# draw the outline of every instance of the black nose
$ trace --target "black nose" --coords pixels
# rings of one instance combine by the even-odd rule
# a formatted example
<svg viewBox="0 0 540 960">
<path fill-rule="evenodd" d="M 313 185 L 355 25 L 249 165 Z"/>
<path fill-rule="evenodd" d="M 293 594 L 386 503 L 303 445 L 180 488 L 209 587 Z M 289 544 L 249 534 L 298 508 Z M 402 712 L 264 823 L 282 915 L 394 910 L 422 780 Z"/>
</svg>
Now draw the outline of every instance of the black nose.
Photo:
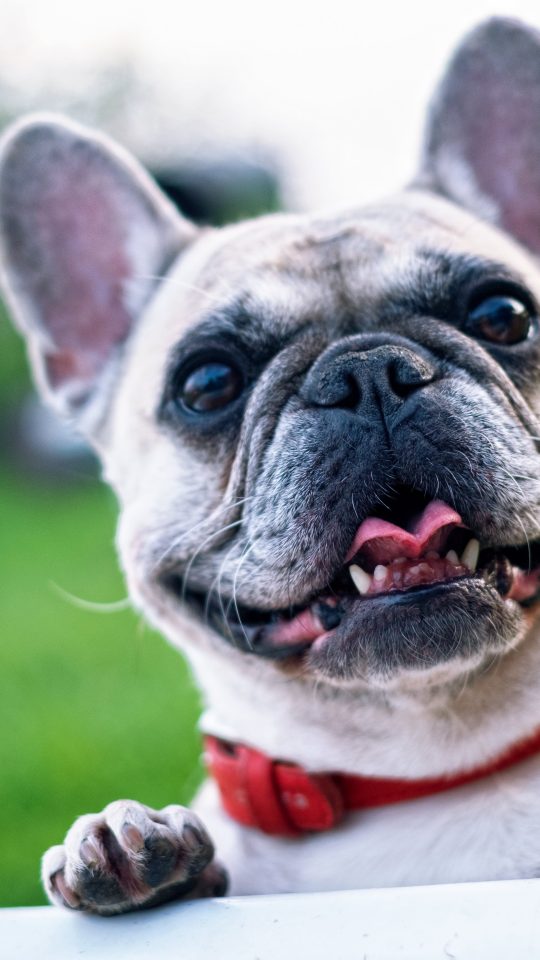
<svg viewBox="0 0 540 960">
<path fill-rule="evenodd" d="M 432 382 L 436 377 L 434 365 L 430 360 L 404 345 L 394 343 L 384 344 L 379 343 L 373 346 L 333 345 L 317 360 L 307 375 L 301 393 L 303 399 L 311 405 L 359 410 L 378 400 L 384 407 L 401 403 L 416 391 Z"/>
</svg>

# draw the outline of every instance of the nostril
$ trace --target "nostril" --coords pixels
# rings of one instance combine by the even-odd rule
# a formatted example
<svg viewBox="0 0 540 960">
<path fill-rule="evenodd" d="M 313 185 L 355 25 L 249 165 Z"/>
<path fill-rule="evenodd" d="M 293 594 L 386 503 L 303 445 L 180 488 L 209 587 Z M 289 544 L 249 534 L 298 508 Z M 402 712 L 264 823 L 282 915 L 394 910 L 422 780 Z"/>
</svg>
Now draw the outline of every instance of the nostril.
<svg viewBox="0 0 540 960">
<path fill-rule="evenodd" d="M 345 409 L 356 409 L 360 404 L 362 399 L 362 395 L 359 383 L 352 373 L 347 373 L 342 376 L 343 385 L 342 396 L 339 402 L 335 405 Z"/>
<path fill-rule="evenodd" d="M 330 377 L 322 377 L 315 390 L 310 390 L 310 399 L 315 405 L 325 407 L 335 407 L 345 409 L 356 409 L 361 401 L 362 395 L 360 386 L 353 372 L 342 370 Z"/>
<path fill-rule="evenodd" d="M 428 365 L 422 362 L 418 362 L 412 363 L 404 357 L 397 357 L 388 362 L 387 373 L 388 383 L 393 393 L 402 399 L 408 397 L 411 393 L 428 384 L 433 381 L 433 372 Z"/>
</svg>

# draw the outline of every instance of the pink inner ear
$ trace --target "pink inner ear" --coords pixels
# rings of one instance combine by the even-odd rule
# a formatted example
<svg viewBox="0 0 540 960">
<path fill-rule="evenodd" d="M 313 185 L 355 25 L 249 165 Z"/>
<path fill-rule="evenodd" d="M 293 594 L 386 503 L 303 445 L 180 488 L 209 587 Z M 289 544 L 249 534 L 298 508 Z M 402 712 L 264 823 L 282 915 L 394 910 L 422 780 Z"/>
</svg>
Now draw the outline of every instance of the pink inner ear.
<svg viewBox="0 0 540 960">
<path fill-rule="evenodd" d="M 121 216 L 122 191 L 118 199 L 113 191 L 120 188 L 100 165 L 95 169 L 63 162 L 53 171 L 33 210 L 34 234 L 32 246 L 38 248 L 42 266 L 35 280 L 34 296 L 37 300 L 43 323 L 58 350 L 50 354 L 46 362 L 52 386 L 59 386 L 67 380 L 92 381 L 114 346 L 126 338 L 132 321 L 124 303 L 125 285 L 131 270 L 126 247 L 125 220 Z"/>
<path fill-rule="evenodd" d="M 540 141 L 537 134 L 539 119 L 534 109 L 536 103 L 526 90 L 509 90 L 503 76 L 484 93 L 484 103 L 468 119 L 466 130 L 467 148 L 478 185 L 483 194 L 496 200 L 500 213 L 501 224 L 506 230 L 531 249 L 540 252 Z"/>
<path fill-rule="evenodd" d="M 435 173 L 435 185 L 442 186 L 443 192 L 481 215 L 497 221 L 506 230 L 534 252 L 540 252 L 540 32 L 513 19 L 494 17 L 477 27 L 466 37 L 453 58 L 438 93 L 428 128 L 426 171 Z"/>
</svg>

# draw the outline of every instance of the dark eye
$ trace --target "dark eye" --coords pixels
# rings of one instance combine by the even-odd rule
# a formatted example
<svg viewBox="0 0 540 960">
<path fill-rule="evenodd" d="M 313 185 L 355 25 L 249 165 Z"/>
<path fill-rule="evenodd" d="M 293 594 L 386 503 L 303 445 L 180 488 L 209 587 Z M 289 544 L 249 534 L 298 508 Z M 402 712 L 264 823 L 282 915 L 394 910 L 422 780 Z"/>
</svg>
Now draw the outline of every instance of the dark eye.
<svg viewBox="0 0 540 960">
<path fill-rule="evenodd" d="M 218 361 L 212 361 L 201 365 L 192 370 L 177 384 L 176 401 L 185 409 L 199 413 L 208 413 L 221 409 L 234 401 L 241 394 L 243 387 L 243 378 L 238 369 L 230 363 Z"/>
<path fill-rule="evenodd" d="M 514 296 L 506 294 L 496 294 L 482 299 L 468 312 L 467 321 L 467 329 L 473 335 L 494 343 L 504 345 L 511 345 L 526 340 L 532 329 L 534 317 L 532 310 L 526 303 Z"/>
</svg>

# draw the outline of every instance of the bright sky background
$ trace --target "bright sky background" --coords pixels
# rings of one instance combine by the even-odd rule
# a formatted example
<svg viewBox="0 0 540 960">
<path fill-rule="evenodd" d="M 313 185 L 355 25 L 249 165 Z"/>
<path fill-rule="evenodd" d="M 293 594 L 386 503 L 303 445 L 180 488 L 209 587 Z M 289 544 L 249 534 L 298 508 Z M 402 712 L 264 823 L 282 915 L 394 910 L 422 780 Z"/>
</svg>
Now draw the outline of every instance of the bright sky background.
<svg viewBox="0 0 540 960">
<path fill-rule="evenodd" d="M 147 157 L 160 156 L 164 141 L 175 142 L 178 152 L 189 153 L 216 139 L 234 152 L 252 144 L 268 148 L 278 157 L 285 172 L 289 203 L 296 207 L 342 205 L 370 199 L 399 186 L 413 170 L 425 106 L 434 83 L 454 43 L 473 24 L 494 13 L 516 15 L 540 27 L 539 0 L 513 0 L 505 5 L 479 0 L 421 3 L 416 0 L 402 3 L 287 0 L 193 0 L 130 0 L 0 0 L 0 74 L 18 89 L 30 91 L 32 103 L 50 108 L 50 87 L 84 90 L 89 71 L 130 60 L 141 83 L 157 91 L 157 100 L 143 98 L 131 107 L 138 121 L 131 140 L 139 141 Z"/>
</svg>

